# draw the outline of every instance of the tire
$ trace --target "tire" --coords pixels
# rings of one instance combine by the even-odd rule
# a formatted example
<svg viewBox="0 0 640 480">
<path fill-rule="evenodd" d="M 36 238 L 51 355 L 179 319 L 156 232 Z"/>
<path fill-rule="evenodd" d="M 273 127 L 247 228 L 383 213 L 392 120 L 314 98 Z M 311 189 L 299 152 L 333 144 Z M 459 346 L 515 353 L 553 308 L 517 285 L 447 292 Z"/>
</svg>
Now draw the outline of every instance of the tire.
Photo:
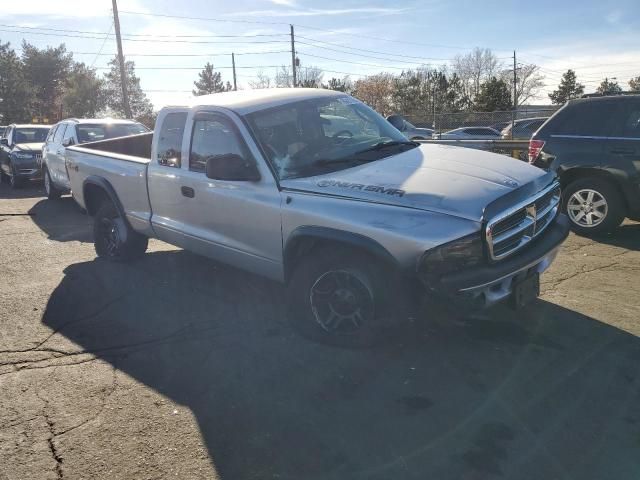
<svg viewBox="0 0 640 480">
<path fill-rule="evenodd" d="M 99 208 L 94 218 L 94 244 L 95 250 L 98 256 L 114 262 L 124 262 L 136 260 L 144 254 L 148 245 L 148 238 L 134 231 L 120 214 L 115 206 L 110 202 L 105 202 Z"/>
<path fill-rule="evenodd" d="M 54 200 L 60 198 L 62 192 L 56 187 L 51 179 L 50 175 L 47 168 L 45 166 L 43 174 L 44 186 L 47 197 L 50 200 Z"/>
<path fill-rule="evenodd" d="M 21 189 L 24 185 L 24 180 L 18 177 L 13 166 L 13 164 L 10 164 L 10 168 L 12 173 L 10 177 L 9 178 L 9 183 L 11 188 L 14 189 Z"/>
<path fill-rule="evenodd" d="M 389 288 L 385 288 L 385 269 L 369 257 L 353 250 L 337 248 L 320 248 L 312 251 L 302 259 L 293 272 L 287 287 L 287 307 L 288 319 L 294 330 L 306 338 L 322 343 L 336 346 L 353 348 L 372 346 L 380 341 L 385 327 L 395 320 L 390 313 Z"/>
<path fill-rule="evenodd" d="M 585 236 L 595 235 L 611 231 L 620 225 L 625 218 L 626 210 L 623 199 L 613 184 L 605 179 L 593 177 L 578 179 L 568 185 L 563 191 L 562 210 L 569 217 L 571 229 L 577 234 Z"/>
</svg>

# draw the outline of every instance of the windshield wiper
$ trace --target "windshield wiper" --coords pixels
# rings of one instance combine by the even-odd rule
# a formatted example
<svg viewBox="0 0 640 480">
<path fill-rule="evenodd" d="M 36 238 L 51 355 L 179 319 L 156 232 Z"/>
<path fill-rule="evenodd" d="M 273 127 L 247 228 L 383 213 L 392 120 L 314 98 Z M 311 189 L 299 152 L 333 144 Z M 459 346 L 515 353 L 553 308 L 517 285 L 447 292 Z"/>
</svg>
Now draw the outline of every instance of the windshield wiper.
<svg viewBox="0 0 640 480">
<path fill-rule="evenodd" d="M 366 162 L 371 161 L 352 157 L 342 157 L 344 158 L 328 159 L 320 159 L 313 162 L 314 167 L 318 165 L 321 166 L 328 165 L 345 163 Z"/>
<path fill-rule="evenodd" d="M 415 147 L 419 145 L 417 142 L 409 141 L 410 140 L 402 141 L 398 141 L 392 140 L 394 141 L 385 141 L 379 142 L 370 147 L 359 151 L 355 155 L 368 152 L 380 150 L 388 147 L 401 146 L 413 146 Z"/>
</svg>

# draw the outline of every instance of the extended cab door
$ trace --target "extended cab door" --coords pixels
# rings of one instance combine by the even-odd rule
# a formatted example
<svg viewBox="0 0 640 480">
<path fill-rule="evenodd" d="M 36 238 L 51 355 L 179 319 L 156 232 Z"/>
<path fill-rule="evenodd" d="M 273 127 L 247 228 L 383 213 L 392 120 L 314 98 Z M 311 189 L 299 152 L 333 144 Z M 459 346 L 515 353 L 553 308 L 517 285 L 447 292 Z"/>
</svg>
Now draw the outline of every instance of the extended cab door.
<svg viewBox="0 0 640 480">
<path fill-rule="evenodd" d="M 281 206 L 281 196 L 274 178 L 242 122 L 233 113 L 222 110 L 209 109 L 195 114 L 189 119 L 186 136 L 188 155 L 182 167 L 180 187 L 183 199 L 180 217 L 183 222 L 186 248 L 237 267 L 280 280 L 283 275 L 282 261 Z M 208 179 L 205 173 L 207 157 L 235 153 L 250 162 L 255 162 L 261 177 L 258 181 L 225 181 Z"/>
<path fill-rule="evenodd" d="M 190 207 L 181 191 L 181 181 L 183 157 L 183 141 L 188 112 L 184 110 L 163 110 L 157 119 L 152 150 L 152 157 L 147 172 L 148 191 L 152 214 L 151 219 L 151 224 L 156 236 L 160 239 L 177 246 L 184 246 L 184 209 Z"/>
<path fill-rule="evenodd" d="M 68 185 L 68 178 L 66 173 L 64 153 L 65 153 L 62 143 L 66 130 L 71 127 L 66 123 L 60 123 L 57 127 L 52 139 L 46 143 L 46 164 L 53 182 L 58 186 Z M 64 178 L 61 177 L 64 172 Z"/>
</svg>

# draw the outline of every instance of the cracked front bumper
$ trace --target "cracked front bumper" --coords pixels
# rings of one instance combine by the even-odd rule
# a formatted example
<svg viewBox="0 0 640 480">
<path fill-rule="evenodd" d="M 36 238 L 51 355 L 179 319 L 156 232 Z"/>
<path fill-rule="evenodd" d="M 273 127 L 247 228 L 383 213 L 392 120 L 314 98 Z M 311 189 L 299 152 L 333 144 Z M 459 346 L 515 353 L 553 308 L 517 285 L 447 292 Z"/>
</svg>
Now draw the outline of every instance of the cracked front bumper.
<svg viewBox="0 0 640 480">
<path fill-rule="evenodd" d="M 562 243 L 569 234 L 569 221 L 565 215 L 558 215 L 553 224 L 548 227 L 544 235 L 531 244 L 530 248 L 518 253 L 507 259 L 493 264 L 449 275 L 441 278 L 435 290 L 440 294 L 462 302 L 466 307 L 482 308 L 487 307 L 511 297 L 515 285 L 528 276 L 544 272 L 555 259 Z"/>
</svg>

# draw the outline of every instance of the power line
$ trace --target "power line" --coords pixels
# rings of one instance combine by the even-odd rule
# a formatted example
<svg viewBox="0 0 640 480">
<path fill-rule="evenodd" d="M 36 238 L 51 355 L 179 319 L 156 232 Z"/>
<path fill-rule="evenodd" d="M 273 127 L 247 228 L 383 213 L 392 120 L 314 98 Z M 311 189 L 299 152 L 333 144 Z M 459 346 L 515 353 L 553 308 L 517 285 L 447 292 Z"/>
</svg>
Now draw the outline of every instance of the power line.
<svg viewBox="0 0 640 480">
<path fill-rule="evenodd" d="M 138 70 L 202 70 L 202 66 L 198 67 L 182 67 L 172 66 L 168 67 L 162 66 L 140 67 L 136 66 L 135 69 Z M 283 65 L 258 65 L 256 66 L 236 66 L 236 69 L 258 69 L 275 68 L 279 68 Z M 215 69 L 231 69 L 231 66 L 216 66 Z M 104 66 L 102 67 L 96 67 L 97 70 L 108 70 L 112 67 Z"/>
<path fill-rule="evenodd" d="M 283 22 L 279 22 L 251 20 L 242 20 L 222 19 L 203 17 L 196 17 L 184 16 L 161 14 L 142 12 L 138 12 L 122 10 L 120 13 L 131 15 L 151 16 L 156 17 L 170 18 L 174 18 L 190 20 L 209 21 L 218 22 L 237 23 L 256 24 L 279 25 L 289 25 L 289 23 Z"/>
<path fill-rule="evenodd" d="M 135 54 L 128 53 L 126 57 L 205 57 L 226 56 L 230 56 L 232 52 L 224 52 L 222 53 L 189 54 Z M 243 52 L 238 53 L 234 52 L 236 56 L 243 55 L 261 55 L 266 54 L 287 53 L 291 50 L 269 50 L 267 51 Z M 68 51 L 68 53 L 75 55 L 86 55 L 109 56 L 114 56 L 118 53 L 85 52 Z M 16 50 L 21 51 L 21 48 Z"/>
<path fill-rule="evenodd" d="M 343 60 L 334 58 L 321 56 L 299 51 L 300 54 L 315 58 L 333 61 L 341 63 L 346 63 L 365 66 L 371 66 L 376 67 L 394 69 L 406 71 L 406 67 L 400 67 L 388 66 L 376 64 L 357 62 L 347 60 Z"/>
<path fill-rule="evenodd" d="M 277 34 L 273 34 L 229 35 L 172 35 L 150 34 L 138 34 L 128 33 L 124 36 L 135 37 L 147 37 L 170 38 L 243 38 L 266 37 L 270 37 L 287 36 L 287 34 L 281 33 Z M 111 31 L 107 32 L 85 31 L 79 30 L 63 29 L 59 29 L 43 27 L 33 27 L 17 25 L 4 24 L 0 24 L 0 27 L 4 27 L 20 29 L 36 30 L 41 31 L 41 30 L 57 32 L 72 33 L 78 33 L 94 35 L 109 35 Z"/>
<path fill-rule="evenodd" d="M 105 45 L 111 31 L 114 25 L 113 20 L 110 25 L 109 29 L 99 50 L 91 64 L 90 68 L 93 68 L 94 65 L 101 53 Z"/>
</svg>

